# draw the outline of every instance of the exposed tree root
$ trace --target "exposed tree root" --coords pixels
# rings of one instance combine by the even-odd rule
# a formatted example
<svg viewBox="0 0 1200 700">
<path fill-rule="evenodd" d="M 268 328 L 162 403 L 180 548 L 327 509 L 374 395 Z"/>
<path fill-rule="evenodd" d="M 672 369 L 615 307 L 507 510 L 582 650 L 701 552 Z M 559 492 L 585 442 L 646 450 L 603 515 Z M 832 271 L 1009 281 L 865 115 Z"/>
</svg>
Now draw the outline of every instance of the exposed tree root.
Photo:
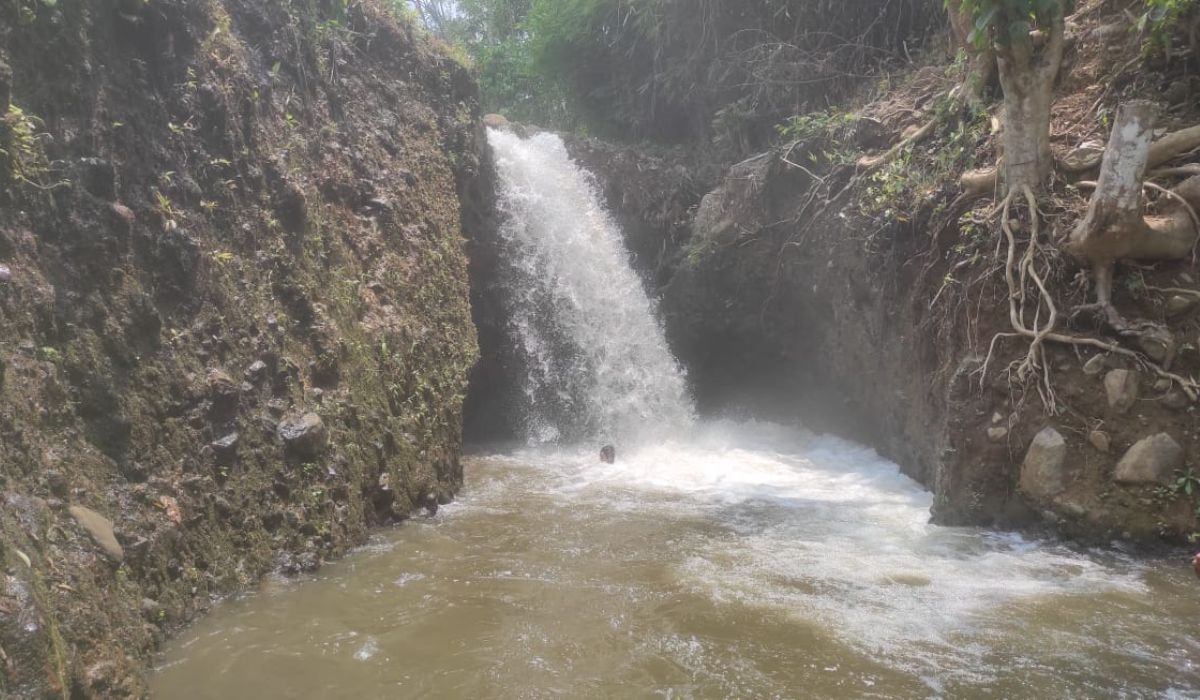
<svg viewBox="0 0 1200 700">
<path fill-rule="evenodd" d="M 1183 154 L 1200 147 L 1200 124 L 1166 134 L 1151 145 L 1146 163 L 1148 169 L 1156 168 Z M 1097 154 L 1089 158 L 1082 158 L 1075 162 L 1059 161 L 1057 166 L 1060 171 L 1072 174 L 1082 174 L 1097 169 L 1101 164 L 1104 154 Z"/>
<path fill-rule="evenodd" d="M 937 119 L 931 119 L 910 135 L 899 142 L 887 151 L 877 156 L 865 156 L 860 159 L 857 164 L 861 173 L 869 173 L 896 159 L 906 148 L 923 140 L 932 134 L 937 124 Z"/>
<path fill-rule="evenodd" d="M 1052 343 L 1093 348 L 1131 358 L 1159 376 L 1177 383 L 1193 402 L 1200 396 L 1200 385 L 1196 381 L 1171 372 L 1137 352 L 1100 339 L 1056 332 L 1059 312 L 1045 284 L 1044 275 L 1038 271 L 1040 223 L 1036 200 L 1030 187 L 1023 187 L 1021 191 L 1008 193 L 1001 205 L 1001 226 L 1007 245 L 1005 277 L 1009 292 L 1009 316 L 1014 332 L 996 334 L 991 341 L 984 364 L 979 371 L 985 378 L 994 355 L 997 342 L 1002 338 L 1019 337 L 1030 339 L 1030 345 L 1025 355 L 1008 367 L 1009 374 L 1022 382 L 1035 381 L 1039 395 L 1047 411 L 1053 414 L 1060 414 L 1062 406 L 1055 393 L 1045 352 L 1045 343 Z M 1028 209 L 1030 225 L 1030 241 L 1018 262 L 1017 243 L 1010 217 L 1011 208 L 1018 195 L 1023 197 Z M 1026 322 L 1029 312 L 1028 283 L 1031 279 L 1036 291 L 1037 304 L 1031 324 Z"/>
</svg>

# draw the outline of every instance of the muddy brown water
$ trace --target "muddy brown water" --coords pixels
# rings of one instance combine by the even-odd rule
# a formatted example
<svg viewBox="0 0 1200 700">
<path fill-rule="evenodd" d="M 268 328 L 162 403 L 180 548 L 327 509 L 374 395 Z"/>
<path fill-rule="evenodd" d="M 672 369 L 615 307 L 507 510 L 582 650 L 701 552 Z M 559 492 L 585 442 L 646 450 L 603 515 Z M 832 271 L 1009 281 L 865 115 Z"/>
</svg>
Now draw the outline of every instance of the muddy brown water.
<svg viewBox="0 0 1200 700">
<path fill-rule="evenodd" d="M 591 449 L 518 449 L 468 458 L 469 484 L 459 501 L 432 517 L 377 534 L 369 546 L 308 579 L 271 581 L 257 594 L 226 602 L 164 650 L 154 681 L 155 698 L 987 698 L 1200 697 L 1200 587 L 1183 558 L 1144 560 L 1110 549 L 1084 550 L 983 530 L 929 526 L 929 496 L 871 451 L 844 441 L 760 425 L 709 424 L 698 438 L 619 453 L 616 465 L 599 465 Z"/>
</svg>

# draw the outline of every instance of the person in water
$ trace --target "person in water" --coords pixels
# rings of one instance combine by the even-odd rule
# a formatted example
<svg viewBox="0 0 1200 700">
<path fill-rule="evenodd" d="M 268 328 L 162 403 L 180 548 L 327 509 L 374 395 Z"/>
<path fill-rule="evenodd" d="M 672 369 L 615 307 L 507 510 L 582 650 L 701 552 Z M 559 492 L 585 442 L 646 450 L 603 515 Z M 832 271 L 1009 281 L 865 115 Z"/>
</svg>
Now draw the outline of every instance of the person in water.
<svg viewBox="0 0 1200 700">
<path fill-rule="evenodd" d="M 600 452 L 600 461 L 609 464 L 615 463 L 615 448 L 611 445 L 605 445 Z"/>
</svg>

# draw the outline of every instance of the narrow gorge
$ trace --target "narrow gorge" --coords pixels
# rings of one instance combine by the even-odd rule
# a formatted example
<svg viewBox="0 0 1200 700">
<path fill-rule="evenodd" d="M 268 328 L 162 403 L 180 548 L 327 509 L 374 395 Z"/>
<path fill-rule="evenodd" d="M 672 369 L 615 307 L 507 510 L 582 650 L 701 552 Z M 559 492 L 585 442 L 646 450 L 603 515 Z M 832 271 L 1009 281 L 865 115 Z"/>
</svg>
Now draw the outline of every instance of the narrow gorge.
<svg viewBox="0 0 1200 700">
<path fill-rule="evenodd" d="M 1199 601 L 1189 548 L 1200 535 L 1200 292 L 1197 288 L 1200 9 L 1193 0 L 955 2 L 827 0 L 578 0 L 0 0 L 0 697 L 1194 697 L 1200 687 Z"/>
</svg>

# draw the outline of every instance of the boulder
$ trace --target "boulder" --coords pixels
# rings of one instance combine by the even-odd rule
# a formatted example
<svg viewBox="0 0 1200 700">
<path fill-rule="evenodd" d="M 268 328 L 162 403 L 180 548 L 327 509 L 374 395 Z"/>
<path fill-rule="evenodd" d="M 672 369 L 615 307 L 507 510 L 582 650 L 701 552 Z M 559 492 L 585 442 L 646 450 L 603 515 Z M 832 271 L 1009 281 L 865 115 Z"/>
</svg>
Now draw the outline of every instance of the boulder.
<svg viewBox="0 0 1200 700">
<path fill-rule="evenodd" d="M 1036 435 L 1028 448 L 1020 473 L 1020 488 L 1028 495 L 1038 500 L 1050 500 L 1063 490 L 1065 477 L 1064 464 L 1067 451 L 1066 442 L 1059 432 L 1048 426 Z"/>
<path fill-rule="evenodd" d="M 1182 468 L 1184 461 L 1184 453 L 1182 447 L 1167 433 L 1160 433 L 1141 440 L 1134 444 L 1119 461 L 1114 472 L 1114 481 L 1126 484 L 1147 484 L 1168 483 L 1176 470 Z"/>
<path fill-rule="evenodd" d="M 81 505 L 74 505 L 69 507 L 69 512 L 79 525 L 85 530 L 107 555 L 118 562 L 124 560 L 124 550 L 115 537 L 114 526 L 110 520 L 95 511 Z"/>
<path fill-rule="evenodd" d="M 1104 384 L 1110 409 L 1118 413 L 1126 413 L 1138 399 L 1139 389 L 1138 374 L 1134 372 L 1122 369 L 1111 370 L 1105 377 Z"/>
<path fill-rule="evenodd" d="M 281 421 L 277 428 L 277 436 L 286 453 L 292 456 L 303 459 L 310 459 L 316 457 L 326 448 L 328 440 L 327 430 L 320 416 L 310 412 L 299 416 L 292 416 Z"/>
</svg>

